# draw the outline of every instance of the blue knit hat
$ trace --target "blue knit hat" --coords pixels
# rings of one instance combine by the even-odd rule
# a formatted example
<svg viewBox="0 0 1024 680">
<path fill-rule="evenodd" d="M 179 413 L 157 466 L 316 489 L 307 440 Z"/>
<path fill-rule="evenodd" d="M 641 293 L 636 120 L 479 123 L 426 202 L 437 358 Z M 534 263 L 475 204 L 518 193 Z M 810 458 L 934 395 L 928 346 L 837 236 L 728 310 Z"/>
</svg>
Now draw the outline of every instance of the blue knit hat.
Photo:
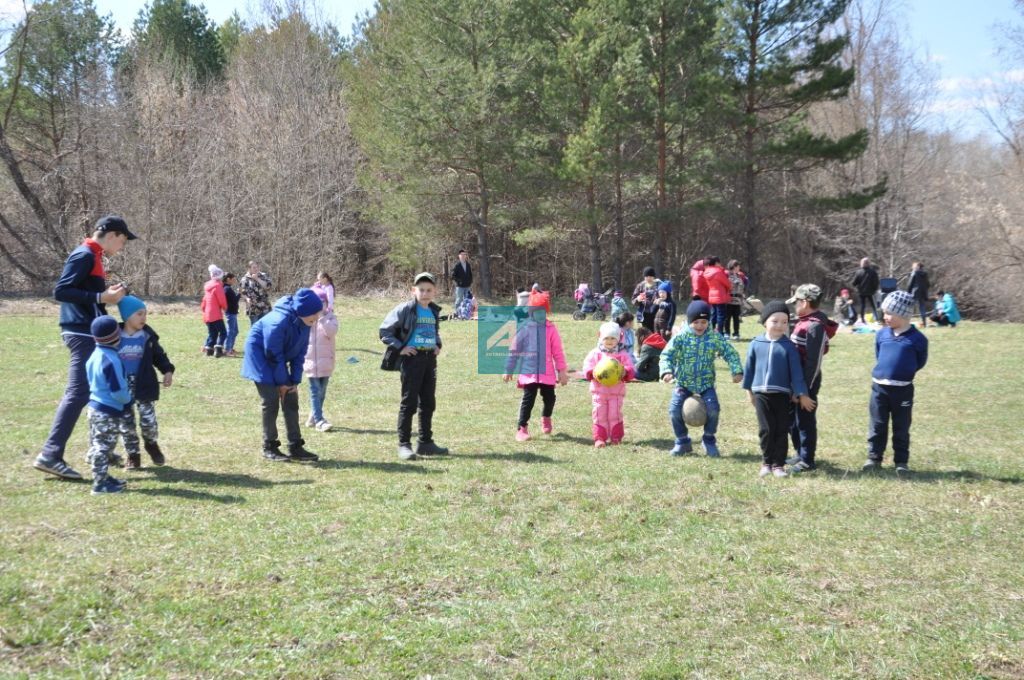
<svg viewBox="0 0 1024 680">
<path fill-rule="evenodd" d="M 140 299 L 134 296 L 128 295 L 123 298 L 118 304 L 118 308 L 122 321 L 126 321 L 128 317 L 132 316 L 133 314 L 141 309 L 146 309 L 145 303 Z"/>
<path fill-rule="evenodd" d="M 323 308 L 323 304 L 318 295 L 312 290 L 308 288 L 300 288 L 295 293 L 293 297 L 295 312 L 301 317 L 307 317 L 321 312 Z"/>
<path fill-rule="evenodd" d="M 710 320 L 711 312 L 711 308 L 709 304 L 701 300 L 695 300 L 690 303 L 687 308 L 686 313 L 688 323 L 691 323 L 696 320 L 701 319 Z"/>
<path fill-rule="evenodd" d="M 663 291 L 670 295 L 673 291 L 671 281 L 663 281 L 658 287 L 658 291 Z"/>
<path fill-rule="evenodd" d="M 90 330 L 97 344 L 111 346 L 116 346 L 120 338 L 120 328 L 115 318 L 109 315 L 103 315 L 94 319 L 91 324 Z"/>
</svg>

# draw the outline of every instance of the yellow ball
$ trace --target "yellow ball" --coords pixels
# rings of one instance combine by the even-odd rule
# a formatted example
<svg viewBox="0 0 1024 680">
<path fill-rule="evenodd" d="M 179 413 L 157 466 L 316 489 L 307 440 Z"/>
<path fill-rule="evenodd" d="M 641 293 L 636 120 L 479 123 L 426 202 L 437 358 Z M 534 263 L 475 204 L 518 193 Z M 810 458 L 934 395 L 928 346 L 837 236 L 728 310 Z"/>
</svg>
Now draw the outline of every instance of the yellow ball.
<svg viewBox="0 0 1024 680">
<path fill-rule="evenodd" d="M 618 384 L 624 376 L 625 370 L 623 366 L 617 359 L 610 357 L 605 357 L 598 362 L 593 371 L 594 378 L 601 384 L 607 387 L 612 387 Z"/>
</svg>

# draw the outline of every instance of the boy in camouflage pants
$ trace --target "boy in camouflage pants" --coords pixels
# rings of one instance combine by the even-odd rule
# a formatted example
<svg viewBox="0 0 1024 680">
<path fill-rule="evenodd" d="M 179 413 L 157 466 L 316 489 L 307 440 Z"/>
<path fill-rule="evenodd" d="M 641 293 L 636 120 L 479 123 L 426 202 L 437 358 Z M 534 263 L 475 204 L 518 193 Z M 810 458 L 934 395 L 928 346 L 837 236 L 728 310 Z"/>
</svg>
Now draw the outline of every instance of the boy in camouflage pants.
<svg viewBox="0 0 1024 680">
<path fill-rule="evenodd" d="M 117 305 L 122 318 L 120 343 L 118 353 L 123 363 L 134 405 L 127 408 L 128 416 L 124 422 L 125 429 L 121 432 L 127 455 L 126 469 L 141 469 L 141 457 L 134 410 L 138 410 L 138 419 L 145 448 L 155 466 L 164 465 L 165 458 L 158 444 L 158 427 L 155 404 L 158 399 L 161 384 L 156 375 L 156 368 L 163 374 L 162 386 L 171 387 L 175 368 L 160 344 L 158 335 L 147 323 L 147 309 L 142 300 L 133 296 L 127 296 Z"/>
<path fill-rule="evenodd" d="M 120 340 L 120 329 L 115 319 L 107 314 L 93 320 L 90 329 L 97 346 L 86 363 L 86 374 L 90 391 L 89 409 L 90 441 L 89 460 L 93 473 L 93 494 L 119 493 L 125 490 L 126 483 L 109 475 L 108 462 L 116 443 L 118 434 L 125 426 L 123 421 L 130 417 L 131 397 L 123 365 L 117 350 Z"/>
</svg>

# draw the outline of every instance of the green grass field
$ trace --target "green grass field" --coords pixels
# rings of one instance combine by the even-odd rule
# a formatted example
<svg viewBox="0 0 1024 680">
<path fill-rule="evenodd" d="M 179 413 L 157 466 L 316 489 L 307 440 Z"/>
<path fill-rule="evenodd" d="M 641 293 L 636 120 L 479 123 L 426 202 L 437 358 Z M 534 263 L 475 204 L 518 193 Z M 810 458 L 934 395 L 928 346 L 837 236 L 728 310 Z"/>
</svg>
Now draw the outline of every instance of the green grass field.
<svg viewBox="0 0 1024 680">
<path fill-rule="evenodd" d="M 377 300 L 346 304 L 326 410 L 335 432 L 308 431 L 307 446 L 323 458 L 318 466 L 265 463 L 260 457 L 259 403 L 253 386 L 239 377 L 240 360 L 199 357 L 205 331 L 197 313 L 156 312 L 150 318 L 179 370 L 157 407 L 168 466 L 129 473 L 129 494 L 93 498 L 86 483 L 59 482 L 30 469 L 63 388 L 67 356 L 59 338 L 54 307 L 0 316 L 0 517 L 0 677 L 259 677 L 854 678 L 1024 678 L 1024 573 L 1020 532 L 1024 522 L 1024 377 L 1019 369 L 1024 327 L 969 323 L 955 330 L 930 328 L 931 362 L 918 378 L 909 480 L 895 477 L 888 454 L 884 473 L 862 477 L 873 337 L 840 335 L 827 359 L 820 415 L 822 468 L 802 478 L 760 481 L 755 417 L 742 392 L 720 369 L 722 459 L 669 458 L 668 386 L 633 384 L 626 399 L 626 445 L 595 452 L 589 442 L 589 394 L 581 381 L 558 390 L 554 436 L 518 445 L 513 439 L 520 392 L 497 377 L 476 375 L 476 328 L 470 323 L 446 324 L 439 368 L 437 440 L 454 451 L 448 459 L 400 463 L 395 456 L 398 376 L 380 371 L 376 327 L 390 303 Z M 578 367 L 594 340 L 597 325 L 556 314 L 572 367 Z M 68 461 L 82 471 L 87 438 L 84 418 L 69 445 Z"/>
</svg>

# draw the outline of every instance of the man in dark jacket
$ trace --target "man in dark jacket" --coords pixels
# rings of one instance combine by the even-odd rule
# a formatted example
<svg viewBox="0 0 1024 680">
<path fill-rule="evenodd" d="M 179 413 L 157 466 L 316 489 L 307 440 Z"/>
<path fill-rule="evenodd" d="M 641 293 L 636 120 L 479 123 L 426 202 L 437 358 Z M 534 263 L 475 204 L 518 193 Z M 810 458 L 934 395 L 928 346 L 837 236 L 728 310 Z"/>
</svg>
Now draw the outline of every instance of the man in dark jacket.
<svg viewBox="0 0 1024 680">
<path fill-rule="evenodd" d="M 90 392 L 84 366 L 96 347 L 90 328 L 93 320 L 106 314 L 106 304 L 117 304 L 127 292 L 127 287 L 120 283 L 108 287 L 103 262 L 103 255 L 112 256 L 119 252 L 128 241 L 136 238 L 122 218 L 109 215 L 97 221 L 93 234 L 69 255 L 54 290 L 54 298 L 61 303 L 59 324 L 63 341 L 70 352 L 70 362 L 67 385 L 62 399 L 56 411 L 49 435 L 33 465 L 37 469 L 64 479 L 79 480 L 83 477 L 64 462 L 65 446 L 84 408 L 88 404 Z"/>
<path fill-rule="evenodd" d="M 472 269 L 468 260 L 468 252 L 461 248 L 458 253 L 458 260 L 453 269 L 451 278 L 455 281 L 456 286 L 455 295 L 455 307 L 456 313 L 461 309 L 461 305 L 471 287 L 473 279 Z"/>
<path fill-rule="evenodd" d="M 876 268 L 871 264 L 869 258 L 864 257 L 860 263 L 860 267 L 855 274 L 852 284 L 860 297 L 860 321 L 865 323 L 865 313 L 866 305 L 870 303 L 876 322 L 881 322 L 875 301 L 875 295 L 879 288 L 879 275 Z"/>
<path fill-rule="evenodd" d="M 449 453 L 448 449 L 437 445 L 433 440 L 432 417 L 436 407 L 436 384 L 437 358 L 442 346 L 439 329 L 441 308 L 432 302 L 436 291 L 436 278 L 428 272 L 422 272 L 415 277 L 412 292 L 414 299 L 396 306 L 386 317 L 379 328 L 379 337 L 388 347 L 386 361 L 397 353 L 397 367 L 401 374 L 401 399 L 397 426 L 399 440 L 398 455 L 401 460 L 414 460 L 420 456 L 445 455 Z M 419 437 L 416 452 L 411 447 L 411 431 L 413 414 L 419 412 Z"/>
<path fill-rule="evenodd" d="M 928 275 L 921 262 L 913 262 L 910 277 L 907 286 L 907 291 L 911 294 L 918 305 L 919 311 L 923 328 L 927 326 L 929 291 L 930 284 Z"/>
<path fill-rule="evenodd" d="M 814 284 L 803 284 L 798 287 L 793 297 L 785 302 L 795 305 L 798 318 L 790 337 L 800 356 L 802 370 L 810 399 L 817 403 L 818 395 L 822 382 L 822 365 L 829 348 L 829 340 L 837 333 L 838 325 L 819 309 L 822 298 L 822 289 Z M 789 461 L 791 474 L 814 470 L 817 439 L 816 417 L 818 410 L 806 411 L 794 405 L 791 411 L 791 421 L 790 434 L 796 455 Z"/>
</svg>

